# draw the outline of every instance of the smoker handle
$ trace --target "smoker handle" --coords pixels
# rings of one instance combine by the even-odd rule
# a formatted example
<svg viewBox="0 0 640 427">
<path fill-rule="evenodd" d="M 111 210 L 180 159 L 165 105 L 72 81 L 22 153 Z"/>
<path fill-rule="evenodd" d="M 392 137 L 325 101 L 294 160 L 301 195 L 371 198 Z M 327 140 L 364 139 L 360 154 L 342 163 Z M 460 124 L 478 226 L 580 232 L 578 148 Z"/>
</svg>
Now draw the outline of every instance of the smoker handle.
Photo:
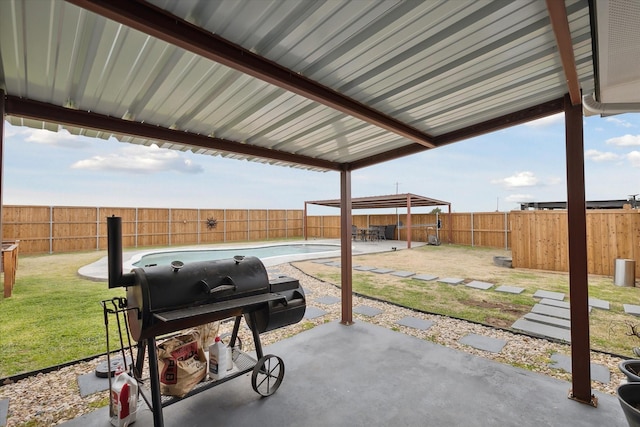
<svg viewBox="0 0 640 427">
<path fill-rule="evenodd" d="M 229 283 L 222 284 L 213 288 L 204 280 L 200 280 L 199 282 L 204 292 L 210 294 L 231 290 L 236 291 L 236 286 L 231 277 L 227 276 L 223 280 L 222 282 L 231 282 Z"/>
</svg>

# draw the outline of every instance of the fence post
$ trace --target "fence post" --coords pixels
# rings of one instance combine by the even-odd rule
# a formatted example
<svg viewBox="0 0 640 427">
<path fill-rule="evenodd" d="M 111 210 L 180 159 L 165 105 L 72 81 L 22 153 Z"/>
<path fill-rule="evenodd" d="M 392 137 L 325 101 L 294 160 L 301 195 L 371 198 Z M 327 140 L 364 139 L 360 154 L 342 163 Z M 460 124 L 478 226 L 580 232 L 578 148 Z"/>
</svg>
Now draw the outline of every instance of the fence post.
<svg viewBox="0 0 640 427">
<path fill-rule="evenodd" d="M 474 212 L 470 213 L 471 221 L 471 245 L 473 248 L 474 244 L 474 218 L 473 213 Z"/>
<path fill-rule="evenodd" d="M 171 218 L 171 208 L 169 208 L 168 211 L 168 245 L 170 246 L 172 245 L 171 232 L 172 219 Z"/>
<path fill-rule="evenodd" d="M 505 229 L 504 227 L 505 233 L 505 250 L 508 250 L 508 217 L 507 212 L 504 212 L 504 221 Z"/>
<path fill-rule="evenodd" d="M 53 206 L 50 206 L 49 209 L 49 253 L 52 254 L 53 252 Z"/>
<path fill-rule="evenodd" d="M 138 209 L 136 206 L 135 211 L 134 224 L 135 228 L 134 235 L 134 245 L 137 249 L 138 245 Z"/>
<path fill-rule="evenodd" d="M 100 208 L 96 206 L 96 250 L 100 250 L 99 246 L 100 228 Z"/>
</svg>

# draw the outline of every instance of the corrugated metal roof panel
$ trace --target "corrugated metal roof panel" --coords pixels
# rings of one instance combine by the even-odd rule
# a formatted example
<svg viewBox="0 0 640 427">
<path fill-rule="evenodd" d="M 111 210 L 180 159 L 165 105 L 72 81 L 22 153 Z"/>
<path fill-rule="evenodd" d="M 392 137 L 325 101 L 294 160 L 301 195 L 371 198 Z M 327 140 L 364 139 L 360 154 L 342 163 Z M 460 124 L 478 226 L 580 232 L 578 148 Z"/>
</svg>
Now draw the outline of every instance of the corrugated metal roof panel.
<svg viewBox="0 0 640 427">
<path fill-rule="evenodd" d="M 564 96 L 568 89 L 544 1 L 536 0 L 512 2 L 465 0 L 444 2 L 422 1 L 369 0 L 301 2 L 297 0 L 193 0 L 189 1 L 151 0 L 152 4 L 236 44 L 333 89 L 434 137 Z M 1 77 L 10 95 L 229 140 L 345 164 L 414 144 L 406 138 L 210 60 L 60 0 L 41 2 L 18 0 L 0 3 L 0 29 Z M 584 91 L 594 90 L 588 2 L 581 0 L 566 1 L 580 82 Z M 244 159 L 253 156 L 196 148 L 194 152 Z M 151 140 L 114 134 L 121 141 L 149 145 Z M 185 151 L 186 145 L 158 141 L 158 145 Z M 11 118 L 12 122 L 44 127 L 42 123 Z M 72 132 L 94 135 L 93 131 L 71 128 Z"/>
</svg>

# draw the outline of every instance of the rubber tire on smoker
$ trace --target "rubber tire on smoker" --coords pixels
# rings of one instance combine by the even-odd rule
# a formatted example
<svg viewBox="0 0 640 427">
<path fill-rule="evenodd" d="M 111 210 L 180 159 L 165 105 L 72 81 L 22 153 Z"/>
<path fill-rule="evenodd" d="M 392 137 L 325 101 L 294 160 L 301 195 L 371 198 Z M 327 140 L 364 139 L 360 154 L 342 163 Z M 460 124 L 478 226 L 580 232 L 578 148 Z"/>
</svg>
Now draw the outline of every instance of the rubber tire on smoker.
<svg viewBox="0 0 640 427">
<path fill-rule="evenodd" d="M 284 376 L 285 370 L 284 364 L 281 358 L 275 355 L 269 354 L 259 359 L 254 367 L 251 380 L 253 389 L 262 396 L 269 396 L 277 390 L 282 382 Z"/>
</svg>

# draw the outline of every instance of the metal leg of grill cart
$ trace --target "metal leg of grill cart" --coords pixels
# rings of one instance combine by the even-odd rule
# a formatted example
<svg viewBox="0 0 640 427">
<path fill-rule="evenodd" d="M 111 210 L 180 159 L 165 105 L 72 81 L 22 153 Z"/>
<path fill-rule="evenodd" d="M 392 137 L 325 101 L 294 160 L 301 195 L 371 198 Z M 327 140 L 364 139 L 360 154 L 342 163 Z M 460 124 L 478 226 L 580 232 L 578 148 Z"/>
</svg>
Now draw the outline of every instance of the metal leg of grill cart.
<svg viewBox="0 0 640 427">
<path fill-rule="evenodd" d="M 256 352 L 257 360 L 261 359 L 263 356 L 263 350 L 261 344 L 259 333 L 257 329 L 256 322 L 256 317 L 255 312 L 251 311 L 253 312 L 248 313 L 248 325 L 252 333 L 253 338 Z"/>
<path fill-rule="evenodd" d="M 160 387 L 160 382 L 156 344 L 156 340 L 152 337 L 147 340 L 148 344 L 149 360 L 150 386 L 151 387 L 152 409 L 154 421 L 154 427 L 164 427 Z"/>
</svg>

